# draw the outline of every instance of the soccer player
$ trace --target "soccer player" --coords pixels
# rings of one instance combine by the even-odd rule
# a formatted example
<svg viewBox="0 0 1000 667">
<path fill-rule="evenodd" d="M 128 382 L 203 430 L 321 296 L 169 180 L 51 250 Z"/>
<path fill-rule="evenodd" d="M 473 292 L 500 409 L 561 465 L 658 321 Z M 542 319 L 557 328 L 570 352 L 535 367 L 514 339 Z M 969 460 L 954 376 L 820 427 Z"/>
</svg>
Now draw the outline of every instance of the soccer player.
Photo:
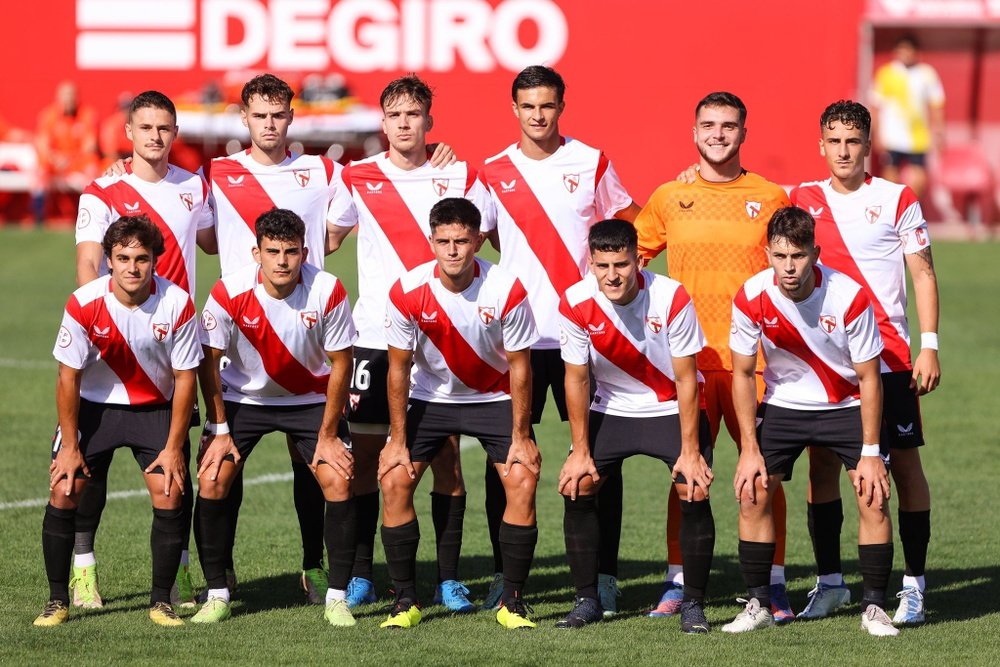
<svg viewBox="0 0 1000 667">
<path fill-rule="evenodd" d="M 478 207 L 484 219 L 480 230 L 491 233 L 495 226 L 495 213 L 489 195 L 474 170 L 462 161 L 435 168 L 431 163 L 426 138 L 433 125 L 431 88 L 412 74 L 390 82 L 381 93 L 382 125 L 390 147 L 386 152 L 349 164 L 343 171 L 343 180 L 354 202 L 338 219 L 329 244 L 334 251 L 356 225 L 358 229 L 357 257 L 359 297 L 353 313 L 360 338 L 354 349 L 354 365 L 348 410 L 356 466 L 355 491 L 358 510 L 358 551 L 347 600 L 353 606 L 376 601 L 372 562 L 379 507 L 377 471 L 378 457 L 389 433 L 389 414 L 386 396 L 388 361 L 384 322 L 385 308 L 391 286 L 403 273 L 435 258 L 427 239 L 430 233 L 428 218 L 432 206 L 445 197 L 466 197 Z M 474 612 L 468 588 L 458 580 L 458 571 L 466 498 L 456 437 L 433 459 L 434 488 L 431 494 L 432 516 L 437 540 L 438 585 L 434 603 L 442 603 L 453 612 Z"/>
<path fill-rule="evenodd" d="M 256 223 L 255 263 L 225 276 L 215 284 L 203 312 L 201 337 L 206 355 L 199 371 L 206 408 L 206 431 L 199 456 L 199 483 L 196 528 L 200 537 L 199 554 L 209 591 L 206 601 L 191 622 L 217 623 L 230 617 L 230 596 L 226 573 L 231 515 L 225 499 L 235 478 L 262 436 L 279 431 L 289 437 L 323 490 L 326 509 L 324 531 L 330 566 L 325 602 L 325 618 L 333 626 L 351 626 L 356 623 L 346 603 L 346 589 L 354 556 L 354 504 L 350 494 L 353 467 L 347 423 L 343 415 L 351 366 L 351 347 L 356 335 L 346 291 L 337 278 L 309 264 L 305 225 L 300 217 L 287 209 L 273 209 L 260 215 Z M 221 356 L 228 356 L 230 363 L 220 372 Z"/>
<path fill-rule="evenodd" d="M 916 194 L 908 187 L 867 175 L 864 164 L 870 150 L 871 116 L 860 103 L 842 100 L 827 107 L 820 118 L 820 150 L 831 173 L 825 181 L 802 184 L 790 193 L 793 201 L 816 216 L 816 239 L 824 249 L 822 263 L 848 275 L 864 287 L 872 301 L 885 347 L 880 359 L 884 397 L 881 442 L 891 454 L 890 471 L 897 485 L 899 501 L 898 524 L 906 565 L 899 605 L 893 619 L 896 624 L 914 624 L 924 621 L 925 564 L 930 536 L 930 492 L 918 449 L 924 444 L 918 397 L 937 388 L 940 378 L 937 333 L 939 313 L 937 284 L 927 227 Z M 810 450 L 811 496 L 809 506 L 809 522 L 818 568 L 818 582 L 801 617 L 812 618 L 824 617 L 851 597 L 841 575 L 840 532 L 843 516 L 837 465 L 823 450 Z M 911 365 L 904 264 L 911 274 L 921 335 L 920 352 Z"/>
<path fill-rule="evenodd" d="M 728 347 L 731 300 L 744 281 L 767 266 L 765 254 L 767 223 L 774 211 L 789 203 L 783 188 L 742 167 L 740 152 L 747 135 L 745 105 L 734 93 L 713 92 L 696 103 L 693 139 L 700 156 L 695 170 L 659 187 L 636 220 L 640 255 L 649 262 L 666 248 L 668 255 L 668 272 L 690 292 L 708 343 L 698 356 L 698 367 L 705 377 L 704 395 L 714 444 L 722 421 L 738 447 L 741 439 L 732 399 L 732 369 Z M 680 609 L 684 587 L 680 534 L 682 518 L 678 496 L 673 489 L 669 496 L 667 530 L 668 569 L 661 599 L 649 616 L 671 616 Z M 780 487 L 774 497 L 777 548 L 771 574 L 772 611 L 778 624 L 795 620 L 786 596 L 784 568 L 785 542 L 785 500 Z M 758 398 L 764 391 L 758 364 Z"/>
<path fill-rule="evenodd" d="M 518 277 L 474 256 L 485 240 L 480 231 L 481 214 L 473 203 L 463 198 L 446 198 L 435 204 L 430 213 L 431 243 L 436 258 L 404 274 L 391 288 L 385 321 L 389 361 L 388 392 L 391 434 L 380 456 L 378 472 L 384 499 L 382 537 L 389 574 L 394 581 L 396 600 L 384 627 L 410 628 L 420 622 L 415 576 L 419 531 L 412 496 L 423 472 L 451 435 L 460 434 L 478 438 L 488 453 L 489 460 L 501 473 L 507 501 L 499 536 L 503 559 L 503 605 L 496 616 L 499 623 L 509 629 L 534 627 L 522 596 L 538 536 L 535 515 L 535 491 L 542 461 L 530 426 L 531 369 L 529 348 L 538 338 L 527 294 Z"/>
<path fill-rule="evenodd" d="M 564 365 L 560 357 L 558 305 L 561 295 L 588 273 L 587 231 L 595 223 L 607 217 L 633 221 L 640 210 L 627 193 L 612 164 L 602 151 L 560 134 L 559 121 L 565 109 L 565 83 L 557 71 L 545 66 L 528 66 L 515 77 L 512 86 L 512 109 L 520 127 L 520 140 L 486 161 L 481 173 L 497 207 L 497 233 L 492 239 L 501 251 L 500 266 L 519 276 L 527 288 L 541 337 L 531 349 L 532 377 L 532 422 L 539 424 L 550 387 L 561 419 L 568 420 L 564 394 Z M 502 586 L 498 533 L 503 511 L 503 490 L 492 466 L 486 466 L 487 507 L 496 573 L 484 606 L 492 608 L 499 602 Z M 610 614 L 616 610 L 618 537 L 606 532 L 607 540 L 601 556 L 601 587 L 603 608 Z M 602 516 L 608 516 L 608 532 L 621 520 L 621 479 L 606 479 L 601 496 Z"/>
<path fill-rule="evenodd" d="M 108 227 L 122 216 L 146 215 L 158 227 L 164 240 L 164 251 L 156 266 L 156 273 L 177 285 L 193 296 L 195 287 L 195 245 L 213 255 L 216 251 L 212 213 L 208 200 L 208 185 L 202 177 L 168 163 L 170 149 L 178 134 L 175 106 L 163 93 L 150 90 L 139 94 L 129 103 L 124 133 L 132 145 L 132 158 L 120 174 L 99 177 L 85 189 L 80 199 L 76 230 L 77 285 L 82 286 L 102 274 L 107 261 L 102 244 Z M 96 609 L 103 605 L 98 586 L 97 564 L 94 549 L 95 536 L 106 501 L 108 466 L 94 469 L 77 506 L 72 588 L 74 605 Z M 193 497 L 190 476 L 186 475 L 182 506 L 185 524 L 185 542 L 175 584 L 171 591 L 172 604 L 192 607 L 195 602 L 189 567 L 188 545 Z"/>
<path fill-rule="evenodd" d="M 625 221 L 607 220 L 595 224 L 589 231 L 590 269 L 592 274 L 566 291 L 559 304 L 562 326 L 561 353 L 566 365 L 565 389 L 572 436 L 571 451 L 559 475 L 559 489 L 565 503 L 564 526 L 567 556 L 577 592 L 575 608 L 555 626 L 559 628 L 578 628 L 603 619 L 598 594 L 598 549 L 602 538 L 596 495 L 605 475 L 629 456 L 643 454 L 659 459 L 671 466 L 673 479 L 685 500 L 682 539 L 685 574 L 684 600 L 681 609 L 681 629 L 687 633 L 704 633 L 710 630 L 703 609 L 715 538 L 715 527 L 707 492 L 712 480 L 712 450 L 707 417 L 699 412 L 696 355 L 705 344 L 692 301 L 679 282 L 641 269 L 635 228 Z M 589 387 L 591 371 L 597 386 L 592 403 Z"/>
<path fill-rule="evenodd" d="M 745 609 L 721 630 L 731 633 L 748 632 L 775 624 L 770 608 L 769 574 L 775 551 L 775 522 L 772 510 L 773 498 L 783 481 L 791 479 L 794 462 L 806 446 L 825 448 L 841 459 L 854 485 L 860 517 L 858 544 L 859 561 L 864 583 L 861 625 L 872 636 L 892 636 L 899 633 L 883 610 L 892 561 L 891 521 L 888 512 L 889 481 L 878 443 L 882 403 L 879 356 L 884 347 L 867 291 L 844 274 L 816 264 L 821 249 L 815 245 L 813 218 L 803 209 L 788 206 L 775 212 L 767 226 L 769 268 L 748 279 L 733 298 L 730 346 L 733 362 L 733 396 L 742 443 L 733 485 L 739 505 L 739 562 L 748 593 Z M 758 409 L 755 372 L 759 349 L 765 356 L 765 395 Z"/>
<path fill-rule="evenodd" d="M 76 506 L 92 471 L 109 466 L 114 449 L 129 447 L 142 471 L 153 507 L 151 535 L 152 577 L 150 620 L 162 626 L 183 625 L 170 604 L 170 589 L 177 572 L 186 529 L 182 498 L 188 461 L 184 443 L 196 394 L 196 372 L 201 356 L 191 295 L 153 272 L 164 249 L 163 235 L 146 216 L 124 216 L 108 227 L 102 241 L 110 276 L 97 278 L 78 288 L 68 300 L 53 353 L 59 364 L 57 391 L 58 428 L 55 435 L 50 470 L 50 496 L 43 523 L 42 544 L 50 591 L 49 601 L 33 624 L 52 627 L 68 620 L 69 576 L 74 540 Z"/>
</svg>

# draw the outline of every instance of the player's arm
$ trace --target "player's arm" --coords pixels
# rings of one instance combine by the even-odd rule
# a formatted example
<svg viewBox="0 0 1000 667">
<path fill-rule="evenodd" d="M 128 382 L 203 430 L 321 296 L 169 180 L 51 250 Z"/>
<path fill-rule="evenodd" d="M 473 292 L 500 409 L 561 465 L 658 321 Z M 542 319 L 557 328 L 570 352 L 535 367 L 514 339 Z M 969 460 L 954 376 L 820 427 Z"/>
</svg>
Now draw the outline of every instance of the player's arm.
<svg viewBox="0 0 1000 667">
<path fill-rule="evenodd" d="M 568 495 L 575 501 L 581 480 L 589 474 L 596 484 L 600 478 L 589 448 L 589 417 L 590 387 L 589 366 L 565 362 L 565 374 L 564 378 L 565 398 L 571 433 L 571 451 L 560 472 L 557 490 L 560 494 Z"/>
<path fill-rule="evenodd" d="M 934 390 L 939 385 L 941 372 L 938 354 L 936 337 L 939 321 L 939 296 L 936 275 L 934 268 L 931 248 L 927 246 L 917 252 L 905 255 L 905 261 L 913 282 L 913 288 L 922 341 L 921 348 L 914 363 L 911 387 L 915 389 L 919 396 Z M 934 347 L 923 347 L 926 343 Z M 935 334 L 926 338 L 925 334 Z"/>
<path fill-rule="evenodd" d="M 331 223 L 327 223 L 327 230 L 325 252 L 328 255 L 338 250 L 341 246 L 345 238 L 350 234 L 354 227 L 336 225 Z"/>
<path fill-rule="evenodd" d="M 853 481 L 856 492 L 868 506 L 875 504 L 880 509 L 890 496 L 890 485 L 886 468 L 879 454 L 879 438 L 881 429 L 883 400 L 880 363 L 880 358 L 877 356 L 866 361 L 853 364 L 859 380 L 863 446 Z"/>
<path fill-rule="evenodd" d="M 196 242 L 199 248 L 208 255 L 218 255 L 218 244 L 214 226 L 209 228 L 201 229 L 196 232 Z"/>
<path fill-rule="evenodd" d="M 86 476 L 90 475 L 79 447 L 78 433 L 79 419 L 80 391 L 82 371 L 60 363 L 58 373 L 56 398 L 58 419 L 61 441 L 60 448 L 50 466 L 50 490 L 55 490 L 57 484 L 65 479 L 64 492 L 66 496 L 71 495 L 77 471 L 81 469 Z"/>
<path fill-rule="evenodd" d="M 503 468 L 504 476 L 508 475 L 512 466 L 518 463 L 528 469 L 537 479 L 540 475 L 541 456 L 536 444 L 531 437 L 531 401 L 532 386 L 530 355 L 530 347 L 514 351 L 506 350 L 506 356 L 509 367 L 511 397 L 513 417 L 512 440 L 507 460 Z"/>
<path fill-rule="evenodd" d="M 639 212 L 633 222 L 638 236 L 638 254 L 647 263 L 661 253 L 666 247 L 667 243 L 664 230 L 665 222 L 659 212 L 659 190 L 657 190 L 644 207 Z"/>
<path fill-rule="evenodd" d="M 197 396 L 197 370 L 193 368 L 185 370 L 174 369 L 174 393 L 172 398 L 170 427 L 165 447 L 143 472 L 150 474 L 156 467 L 161 467 L 163 472 L 163 494 L 169 497 L 172 484 L 176 484 L 183 494 L 184 481 L 187 471 L 183 448 L 189 428 L 194 404 Z"/>
<path fill-rule="evenodd" d="M 708 489 L 713 480 L 713 473 L 700 452 L 698 389 L 696 361 L 695 354 L 671 358 L 678 399 L 679 416 L 681 433 L 681 452 L 672 472 L 672 478 L 676 481 L 679 475 L 683 475 L 689 488 L 686 500 L 693 501 L 695 496 L 695 487 L 700 486 L 708 498 Z"/>
<path fill-rule="evenodd" d="M 223 350 L 203 345 L 204 356 L 198 368 L 198 375 L 202 394 L 206 407 L 206 422 L 200 441 L 197 476 L 208 475 L 211 480 L 215 480 L 224 459 L 227 455 L 232 455 L 235 463 L 239 463 L 240 455 L 232 439 L 226 417 L 221 386 L 220 366 L 223 355 Z"/>
<path fill-rule="evenodd" d="M 766 489 L 768 477 L 765 462 L 760 450 L 756 435 L 756 356 L 744 355 L 731 351 L 733 369 L 732 392 L 733 403 L 740 432 L 741 448 L 734 480 L 734 488 L 737 501 L 745 496 L 755 503 L 755 481 L 758 476 L 762 478 L 762 484 Z"/>
<path fill-rule="evenodd" d="M 352 455 L 338 435 L 338 427 L 344 411 L 353 363 L 352 347 L 344 349 L 326 352 L 330 365 L 330 374 L 327 387 L 326 401 L 322 423 L 318 434 L 316 450 L 311 466 L 315 470 L 321 461 L 331 466 L 337 474 L 341 475 L 349 481 L 354 475 L 354 463 Z"/>
<path fill-rule="evenodd" d="M 415 472 L 406 445 L 406 433 L 407 405 L 409 396 L 410 376 L 413 354 L 412 350 L 396 348 L 389 344 L 388 355 L 387 397 L 390 421 L 390 435 L 379 457 L 378 477 L 380 481 L 389 471 L 398 466 L 404 466 L 411 478 L 415 480 Z"/>
<path fill-rule="evenodd" d="M 99 243 L 92 241 L 81 241 L 76 246 L 77 265 L 76 274 L 77 286 L 81 286 L 99 277 L 104 256 L 102 247 Z"/>
</svg>

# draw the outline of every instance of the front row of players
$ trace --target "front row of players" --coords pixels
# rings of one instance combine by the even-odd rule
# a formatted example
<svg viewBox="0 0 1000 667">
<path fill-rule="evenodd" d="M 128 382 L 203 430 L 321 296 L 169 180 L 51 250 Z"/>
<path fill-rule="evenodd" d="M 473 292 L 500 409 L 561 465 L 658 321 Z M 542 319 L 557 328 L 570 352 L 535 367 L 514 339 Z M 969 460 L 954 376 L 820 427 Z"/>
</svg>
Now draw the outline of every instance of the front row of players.
<svg viewBox="0 0 1000 667">
<path fill-rule="evenodd" d="M 54 353 L 59 363 L 58 416 L 42 542 L 51 596 L 35 625 L 57 625 L 66 620 L 76 502 L 92 469 L 107 465 L 115 448 L 129 447 L 142 468 L 153 504 L 151 620 L 163 626 L 183 624 L 168 602 L 186 528 L 180 502 L 189 455 L 185 442 L 198 371 L 208 413 L 198 459 L 199 486 L 195 526 L 209 594 L 192 622 L 213 624 L 231 615 L 226 576 L 229 513 L 224 501 L 247 456 L 266 433 L 284 432 L 309 464 L 326 498 L 325 536 L 330 566 L 324 618 L 334 627 L 356 624 L 344 597 L 354 561 L 356 514 L 351 487 L 355 464 L 344 414 L 355 333 L 345 289 L 336 278 L 306 263 L 303 222 L 293 212 L 276 208 L 257 218 L 255 263 L 215 283 L 198 328 L 189 294 L 153 272 L 164 243 L 158 228 L 142 216 L 120 218 L 108 229 L 103 242 L 110 274 L 83 285 L 69 298 Z M 391 288 L 385 322 L 389 356 L 390 437 L 377 462 L 384 500 L 382 539 L 397 599 L 383 627 L 411 627 L 420 621 L 415 572 L 419 531 L 413 504 L 414 490 L 430 462 L 455 433 L 479 439 L 501 477 L 507 502 L 500 530 L 504 592 L 496 620 L 507 629 L 534 627 L 522 595 L 537 541 L 534 499 L 542 461 L 531 430 L 530 346 L 539 338 L 524 285 L 508 271 L 475 257 L 483 241 L 478 208 L 466 199 L 446 198 L 431 209 L 429 239 L 435 259 L 408 272 Z M 892 558 L 888 476 L 878 443 L 882 402 L 879 358 L 883 345 L 871 304 L 863 288 L 842 273 L 818 265 L 813 218 L 800 208 L 786 207 L 774 213 L 767 228 L 769 268 L 747 280 L 734 299 L 731 335 L 735 401 L 742 446 L 734 486 L 740 504 L 739 561 L 749 591 L 746 607 L 723 632 L 744 632 L 773 624 L 768 580 L 776 542 L 771 500 L 806 445 L 828 449 L 843 460 L 857 492 L 860 517 L 859 561 L 864 583 L 861 626 L 875 636 L 898 634 L 883 610 Z M 604 220 L 589 230 L 589 275 L 566 291 L 559 305 L 572 447 L 559 475 L 558 490 L 565 498 L 565 545 L 576 594 L 575 606 L 556 626 L 575 629 L 604 618 L 597 587 L 601 533 L 596 496 L 604 477 L 620 472 L 623 459 L 641 453 L 667 462 L 683 505 L 684 596 L 680 626 L 685 633 L 707 633 L 704 600 L 716 538 L 709 498 L 712 453 L 695 358 L 705 343 L 690 297 L 679 282 L 641 269 L 635 229 L 623 220 Z M 756 404 L 755 359 L 760 348 L 766 361 L 764 402 Z M 219 377 L 222 354 L 231 360 Z"/>
</svg>

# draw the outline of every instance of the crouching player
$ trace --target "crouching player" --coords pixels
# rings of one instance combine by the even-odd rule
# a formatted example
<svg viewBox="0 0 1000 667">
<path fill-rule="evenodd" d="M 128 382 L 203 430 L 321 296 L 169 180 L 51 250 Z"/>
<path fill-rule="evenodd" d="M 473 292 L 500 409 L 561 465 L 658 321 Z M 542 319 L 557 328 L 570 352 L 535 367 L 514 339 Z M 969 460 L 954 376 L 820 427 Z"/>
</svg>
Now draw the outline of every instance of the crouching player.
<svg viewBox="0 0 1000 667">
<path fill-rule="evenodd" d="M 153 578 L 149 619 L 162 626 L 183 625 L 170 605 L 170 590 L 178 568 L 187 528 L 181 500 L 188 463 L 183 447 L 196 394 L 196 369 L 202 357 L 191 298 L 186 291 L 154 273 L 158 257 L 165 251 L 162 233 L 145 215 L 122 217 L 110 225 L 101 241 L 111 275 L 97 278 L 78 288 L 68 300 L 54 351 L 59 367 L 57 390 L 58 427 L 55 435 L 50 473 L 50 497 L 43 522 L 42 543 L 51 599 L 33 623 L 37 626 L 55 626 L 67 620 L 69 573 L 73 550 L 76 507 L 91 471 L 109 466 L 115 449 L 128 446 L 142 469 L 153 507 L 151 540 Z"/>
<path fill-rule="evenodd" d="M 884 347 L 867 291 L 846 275 L 816 264 L 821 249 L 815 245 L 815 223 L 809 214 L 795 206 L 777 210 L 767 226 L 769 268 L 749 279 L 734 297 L 730 345 L 734 368 L 733 393 L 743 443 L 733 484 L 739 505 L 739 563 L 749 594 L 745 609 L 722 631 L 736 633 L 773 625 L 769 596 L 769 571 L 775 548 L 775 527 L 771 508 L 774 494 L 791 475 L 794 462 L 806 446 L 827 448 L 841 459 L 854 485 L 860 515 L 858 549 L 864 587 L 861 626 L 873 636 L 898 635 L 884 609 L 893 553 L 888 505 L 889 481 L 878 443 L 881 422 L 882 394 L 879 356 Z M 761 406 L 756 406 L 754 372 L 758 348 L 763 348 L 765 393 Z"/>
<path fill-rule="evenodd" d="M 421 620 L 415 581 L 419 528 L 412 500 L 416 486 L 433 459 L 454 433 L 478 438 L 501 477 L 507 500 L 499 535 L 503 564 L 504 592 L 496 620 L 507 629 L 534 627 L 522 596 L 537 541 L 535 494 L 541 460 L 530 425 L 531 401 L 530 347 L 539 337 L 522 283 L 506 270 L 474 257 L 485 239 L 480 232 L 481 212 L 465 198 L 444 198 L 432 207 L 429 217 L 431 246 L 436 258 L 404 274 L 390 290 L 384 327 L 389 357 L 388 390 L 391 435 L 380 455 L 378 474 L 383 494 L 382 540 L 389 574 L 393 581 L 397 600 L 382 627 L 411 627 Z"/>
<path fill-rule="evenodd" d="M 688 633 L 704 633 L 710 630 L 702 608 L 713 555 L 715 528 L 707 491 L 712 481 L 712 448 L 707 416 L 699 410 L 699 384 L 695 356 L 706 344 L 690 297 L 678 281 L 643 270 L 637 252 L 637 234 L 631 223 L 606 219 L 589 229 L 590 275 L 567 290 L 561 301 L 561 354 L 566 366 L 565 385 L 573 448 L 561 471 L 558 488 L 565 501 L 564 527 L 567 555 L 577 594 L 575 608 L 555 626 L 559 628 L 578 628 L 603 619 L 598 594 L 598 558 L 601 542 L 597 494 L 605 474 L 619 474 L 623 459 L 641 453 L 661 460 L 669 465 L 682 502 L 681 544 L 684 560 L 684 600 L 681 606 L 681 629 Z M 597 387 L 591 404 L 589 387 L 591 368 Z"/>
<path fill-rule="evenodd" d="M 231 516 L 225 500 L 236 477 L 262 436 L 278 431 L 290 438 L 321 486 L 326 502 L 324 533 L 330 565 L 324 617 L 333 626 L 351 626 L 356 623 L 344 599 L 354 557 L 355 510 L 352 495 L 353 459 L 344 411 L 356 333 L 345 288 L 337 278 L 306 263 L 305 227 L 301 217 L 286 209 L 273 209 L 260 215 L 256 222 L 255 263 L 231 273 L 215 284 L 202 315 L 202 340 L 206 356 L 199 372 L 206 408 L 206 432 L 202 437 L 198 474 L 200 480 L 195 519 L 201 563 L 208 587 L 207 600 L 191 622 L 214 623 L 227 619 L 231 614 L 226 572 Z M 231 361 L 220 374 L 220 360 L 224 354 Z"/>
</svg>

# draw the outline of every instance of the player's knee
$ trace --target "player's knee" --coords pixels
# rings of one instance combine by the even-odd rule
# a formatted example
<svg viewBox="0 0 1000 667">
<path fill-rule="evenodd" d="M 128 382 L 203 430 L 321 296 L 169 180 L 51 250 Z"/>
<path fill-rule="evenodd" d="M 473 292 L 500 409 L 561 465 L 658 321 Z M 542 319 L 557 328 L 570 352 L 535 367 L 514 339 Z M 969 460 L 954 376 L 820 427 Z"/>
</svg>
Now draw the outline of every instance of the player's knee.
<svg viewBox="0 0 1000 667">
<path fill-rule="evenodd" d="M 525 466 L 518 464 L 514 464 L 510 469 L 509 473 L 503 480 L 504 486 L 508 499 L 508 503 L 515 502 L 523 502 L 529 499 L 533 502 L 537 485 L 537 481 L 534 475 Z"/>
<path fill-rule="evenodd" d="M 199 480 L 198 493 L 199 497 L 209 500 L 222 500 L 227 496 L 229 485 L 224 484 L 222 479 L 218 478 L 214 479 L 206 476 Z"/>
<path fill-rule="evenodd" d="M 175 484 L 171 490 L 171 495 L 167 496 L 160 490 L 153 493 L 151 499 L 153 508 L 159 510 L 167 510 L 174 511 L 180 509 L 182 504 L 182 495 L 178 487 Z"/>
<path fill-rule="evenodd" d="M 75 493 L 67 496 L 64 491 L 58 490 L 61 485 L 57 485 L 57 488 L 50 491 L 49 504 L 53 507 L 62 510 L 76 510 L 78 505 L 79 495 Z"/>
<path fill-rule="evenodd" d="M 398 466 L 385 474 L 380 481 L 380 487 L 386 504 L 400 502 L 412 497 L 413 492 L 416 486 L 416 480 L 410 478 L 406 470 L 402 466 Z"/>
</svg>

